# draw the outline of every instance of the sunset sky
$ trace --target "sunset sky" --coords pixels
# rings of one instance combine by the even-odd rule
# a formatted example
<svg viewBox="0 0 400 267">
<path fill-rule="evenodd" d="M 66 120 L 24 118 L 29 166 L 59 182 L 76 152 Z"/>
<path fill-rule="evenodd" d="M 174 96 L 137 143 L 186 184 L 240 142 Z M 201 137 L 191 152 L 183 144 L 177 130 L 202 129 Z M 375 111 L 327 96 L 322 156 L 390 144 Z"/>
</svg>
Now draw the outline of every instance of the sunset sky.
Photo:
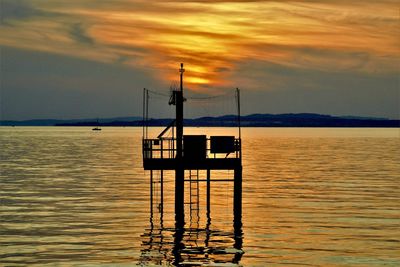
<svg viewBox="0 0 400 267">
<path fill-rule="evenodd" d="M 242 89 L 243 113 L 291 113 L 310 112 L 327 114 L 399 118 L 400 12 L 398 0 L 352 0 L 232 1 L 96 0 L 0 0 L 1 24 L 0 28 L 1 70 L 0 119 L 113 117 L 141 115 L 141 94 L 144 87 L 167 93 L 172 82 L 178 79 L 179 62 L 185 62 L 185 89 L 197 94 L 216 95 L 237 87 Z"/>
</svg>

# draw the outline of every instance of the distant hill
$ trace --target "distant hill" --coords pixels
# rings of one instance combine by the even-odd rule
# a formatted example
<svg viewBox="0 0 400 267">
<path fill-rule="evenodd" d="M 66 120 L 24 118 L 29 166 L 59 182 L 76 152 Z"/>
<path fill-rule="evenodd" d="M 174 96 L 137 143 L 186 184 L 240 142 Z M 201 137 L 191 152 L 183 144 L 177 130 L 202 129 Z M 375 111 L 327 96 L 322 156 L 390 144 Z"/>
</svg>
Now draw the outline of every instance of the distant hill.
<svg viewBox="0 0 400 267">
<path fill-rule="evenodd" d="M 286 114 L 253 114 L 240 117 L 242 127 L 400 127 L 400 121 L 381 118 L 360 117 L 346 116 L 347 117 L 308 113 L 299 113 L 295 114 L 290 113 Z M 118 118 L 99 119 L 99 124 L 96 119 L 68 120 L 39 120 L 17 121 L 1 121 L 1 125 L 6 126 L 94 126 L 98 125 L 103 126 L 143 126 L 142 118 L 138 117 L 116 117 Z M 238 125 L 238 119 L 236 115 L 226 115 L 215 117 L 202 117 L 194 119 L 184 119 L 184 126 L 233 127 Z M 146 124 L 150 126 L 165 126 L 171 122 L 172 118 L 163 118 L 161 119 L 150 119 Z"/>
<path fill-rule="evenodd" d="M 21 121 L 9 120 L 4 120 L 0 121 L 0 126 L 55 126 L 61 124 L 71 125 L 83 123 L 85 124 L 88 123 L 91 125 L 97 124 L 97 119 L 99 122 L 99 124 L 115 122 L 116 121 L 134 121 L 141 120 L 141 117 L 117 117 L 113 118 L 102 118 L 96 119 L 98 118 L 76 119 L 67 120 L 51 119 L 47 119 L 25 120 Z"/>
</svg>

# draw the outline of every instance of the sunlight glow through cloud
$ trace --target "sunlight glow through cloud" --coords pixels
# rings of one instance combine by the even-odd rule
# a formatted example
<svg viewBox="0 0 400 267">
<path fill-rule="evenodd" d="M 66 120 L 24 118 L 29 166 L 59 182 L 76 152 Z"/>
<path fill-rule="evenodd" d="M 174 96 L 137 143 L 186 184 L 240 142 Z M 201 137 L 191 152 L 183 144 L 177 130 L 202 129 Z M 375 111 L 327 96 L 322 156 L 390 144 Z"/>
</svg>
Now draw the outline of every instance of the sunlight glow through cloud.
<svg viewBox="0 0 400 267">
<path fill-rule="evenodd" d="M 176 79 L 176 67 L 180 61 L 190 66 L 190 77 L 187 81 L 189 87 L 194 90 L 206 90 L 210 86 L 233 87 L 238 80 L 232 77 L 240 76 L 238 70 L 240 65 L 254 60 L 288 66 L 297 69 L 310 69 L 330 71 L 349 71 L 373 73 L 391 73 L 397 71 L 399 60 L 399 17 L 397 1 L 300 1 L 151 1 L 138 1 L 121 0 L 99 1 L 90 0 L 80 1 L 41 1 L 37 0 L 25 1 L 5 0 L 3 4 L 2 19 L 3 23 L 0 27 L 0 45 L 60 54 L 114 64 L 125 64 L 146 69 L 156 77 L 168 81 Z M 255 79 L 247 82 L 248 87 L 269 89 Z"/>
</svg>

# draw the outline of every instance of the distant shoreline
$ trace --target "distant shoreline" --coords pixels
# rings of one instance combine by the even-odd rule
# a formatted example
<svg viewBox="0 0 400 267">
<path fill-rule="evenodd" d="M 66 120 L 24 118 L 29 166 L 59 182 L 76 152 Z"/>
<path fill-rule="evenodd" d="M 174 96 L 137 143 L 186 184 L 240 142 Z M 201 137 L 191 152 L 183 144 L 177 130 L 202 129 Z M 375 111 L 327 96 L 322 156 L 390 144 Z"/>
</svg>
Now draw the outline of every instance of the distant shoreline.
<svg viewBox="0 0 400 267">
<path fill-rule="evenodd" d="M 306 113 L 298 114 L 256 114 L 241 116 L 240 121 L 241 127 L 296 127 L 303 128 L 307 127 L 322 128 L 400 128 L 400 120 L 395 120 L 379 118 L 359 117 L 348 116 L 344 117 Z M 139 117 L 118 117 L 120 118 L 98 119 L 64 120 L 55 120 L 51 119 L 45 120 L 34 120 L 16 121 L 6 120 L 0 121 L 0 126 L 76 126 L 89 127 L 98 126 L 105 127 L 109 126 L 114 127 L 140 127 L 144 125 L 151 127 L 162 127 L 167 125 L 173 120 L 169 118 L 157 119 L 151 119 L 144 121 Z M 238 127 L 238 117 L 234 115 L 226 115 L 217 117 L 204 117 L 193 119 L 185 119 L 183 124 L 187 127 Z"/>
</svg>

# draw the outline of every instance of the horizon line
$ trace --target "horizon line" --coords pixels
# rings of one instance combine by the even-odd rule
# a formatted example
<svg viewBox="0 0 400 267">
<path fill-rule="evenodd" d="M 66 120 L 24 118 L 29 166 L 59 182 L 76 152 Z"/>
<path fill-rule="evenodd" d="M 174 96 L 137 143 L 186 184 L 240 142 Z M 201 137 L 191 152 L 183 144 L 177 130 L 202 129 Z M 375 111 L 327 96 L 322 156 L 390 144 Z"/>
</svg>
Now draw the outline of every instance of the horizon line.
<svg viewBox="0 0 400 267">
<path fill-rule="evenodd" d="M 310 115 L 327 116 L 345 119 L 366 119 L 387 120 L 400 120 L 400 117 L 398 118 L 378 117 L 374 116 L 362 115 L 337 115 L 317 113 L 307 112 L 302 112 L 296 113 L 290 112 L 288 113 L 255 113 L 243 114 L 239 117 L 245 117 L 255 115 L 271 115 L 275 116 L 282 115 Z M 141 118 L 133 121 L 138 121 L 142 120 L 143 116 L 133 115 L 126 115 L 124 116 L 100 117 L 93 117 L 71 118 L 41 118 L 19 119 L 4 119 L 0 118 L 0 122 L 7 122 L 13 121 L 17 122 L 34 121 L 50 120 L 61 121 L 72 121 L 81 120 L 79 121 L 86 120 L 88 121 L 93 120 L 109 120 L 121 118 Z M 224 115 L 208 116 L 201 116 L 186 118 L 184 119 L 193 119 L 208 118 L 206 117 L 212 118 L 216 118 L 226 116 L 238 116 L 235 114 L 222 114 Z M 167 119 L 173 119 L 166 117 L 153 117 L 147 119 L 154 119 L 158 120 Z"/>
</svg>

